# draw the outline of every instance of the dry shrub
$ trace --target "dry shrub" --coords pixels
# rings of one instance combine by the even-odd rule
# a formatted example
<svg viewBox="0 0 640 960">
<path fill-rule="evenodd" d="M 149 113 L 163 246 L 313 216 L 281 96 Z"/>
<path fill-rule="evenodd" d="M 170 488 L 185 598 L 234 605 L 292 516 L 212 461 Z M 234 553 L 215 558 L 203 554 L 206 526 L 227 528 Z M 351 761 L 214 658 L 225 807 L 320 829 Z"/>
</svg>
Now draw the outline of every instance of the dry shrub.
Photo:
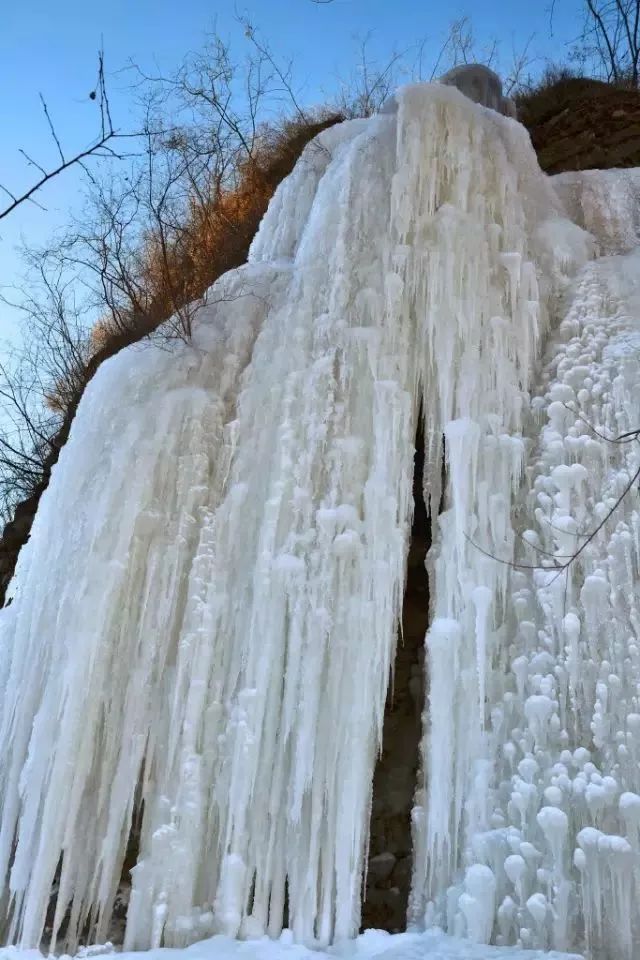
<svg viewBox="0 0 640 960">
<path fill-rule="evenodd" d="M 519 120 L 529 128 L 542 124 L 560 110 L 571 106 L 573 102 L 589 99 L 598 99 L 609 96 L 616 91 L 629 88 L 627 84 L 620 82 L 607 81 L 583 75 L 580 70 L 566 65 L 549 64 L 535 84 L 517 93 L 515 97 Z"/>
</svg>

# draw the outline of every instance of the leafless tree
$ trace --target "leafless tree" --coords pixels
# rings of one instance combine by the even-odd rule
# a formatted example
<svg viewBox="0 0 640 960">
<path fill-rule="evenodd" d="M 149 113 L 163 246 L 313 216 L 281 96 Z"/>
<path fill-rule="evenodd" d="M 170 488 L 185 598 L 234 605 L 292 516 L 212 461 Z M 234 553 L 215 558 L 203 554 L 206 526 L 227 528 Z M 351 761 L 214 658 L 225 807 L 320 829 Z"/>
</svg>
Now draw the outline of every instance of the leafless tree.
<svg viewBox="0 0 640 960">
<path fill-rule="evenodd" d="M 0 431 L 0 517 L 7 521 L 17 500 L 29 497 L 44 480 L 46 465 L 56 448 L 56 438 L 67 406 L 84 386 L 89 347 L 86 329 L 82 321 L 82 306 L 77 299 L 77 293 L 62 271 L 55 269 L 52 264 L 34 256 L 30 261 L 21 295 L 8 302 L 24 316 L 24 334 L 20 342 L 4 349 L 4 358 L 0 366 L 0 407 L 2 427 Z"/>
<path fill-rule="evenodd" d="M 369 53 L 373 34 L 369 33 L 360 40 L 357 57 L 350 73 L 341 83 L 339 91 L 334 100 L 335 108 L 346 117 L 350 118 L 371 116 L 378 111 L 394 90 L 408 75 L 408 66 L 406 52 L 393 51 L 380 62 Z"/>
<path fill-rule="evenodd" d="M 132 65 L 143 113 L 144 147 L 126 170 L 120 169 L 108 178 L 88 178 L 87 203 L 63 239 L 48 250 L 45 256 L 76 276 L 89 293 L 93 315 L 98 317 L 97 335 L 132 333 L 142 335 L 155 331 L 162 321 L 162 336 L 190 337 L 193 315 L 203 301 L 219 262 L 227 268 L 238 264 L 232 257 L 224 261 L 223 250 L 212 251 L 222 228 L 226 233 L 225 249 L 231 254 L 238 231 L 237 190 L 254 164 L 257 168 L 271 130 L 262 120 L 277 108 L 293 114 L 303 124 L 311 120 L 298 103 L 292 84 L 290 65 L 281 65 L 247 20 L 241 21 L 250 52 L 240 65 L 235 61 L 227 44 L 214 35 L 202 52 L 189 57 L 173 75 L 149 75 Z M 244 251 L 246 238 L 237 238 Z"/>
<path fill-rule="evenodd" d="M 579 62 L 584 69 L 589 69 L 602 75 L 607 81 L 631 86 L 637 88 L 640 82 L 640 0 L 584 0 L 584 18 L 580 34 L 571 51 L 571 58 Z"/>
<path fill-rule="evenodd" d="M 447 35 L 440 47 L 432 68 L 430 78 L 432 80 L 453 67 L 463 64 L 474 63 L 481 63 L 489 67 L 495 66 L 497 60 L 499 47 L 497 39 L 493 38 L 487 43 L 480 45 L 474 33 L 472 19 L 466 15 L 451 21 Z"/>
<path fill-rule="evenodd" d="M 516 47 L 515 43 L 512 43 L 511 56 L 502 75 L 504 94 L 510 97 L 515 97 L 521 92 L 531 88 L 533 83 L 533 71 L 537 62 L 540 58 L 530 51 L 535 37 L 532 33 L 522 46 Z"/>
</svg>

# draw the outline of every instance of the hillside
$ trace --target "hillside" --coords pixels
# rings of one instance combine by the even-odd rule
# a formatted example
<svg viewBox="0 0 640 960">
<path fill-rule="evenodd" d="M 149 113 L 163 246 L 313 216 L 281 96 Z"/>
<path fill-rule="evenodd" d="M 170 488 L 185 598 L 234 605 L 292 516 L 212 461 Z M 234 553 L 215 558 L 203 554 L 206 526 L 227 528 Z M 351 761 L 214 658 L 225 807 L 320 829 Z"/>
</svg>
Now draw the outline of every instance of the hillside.
<svg viewBox="0 0 640 960">
<path fill-rule="evenodd" d="M 640 166 L 640 92 L 633 90 L 623 89 L 595 80 L 580 78 L 566 78 L 521 98 L 518 104 L 518 118 L 528 129 L 542 169 L 550 174 L 575 170 L 620 168 Z"/>
</svg>

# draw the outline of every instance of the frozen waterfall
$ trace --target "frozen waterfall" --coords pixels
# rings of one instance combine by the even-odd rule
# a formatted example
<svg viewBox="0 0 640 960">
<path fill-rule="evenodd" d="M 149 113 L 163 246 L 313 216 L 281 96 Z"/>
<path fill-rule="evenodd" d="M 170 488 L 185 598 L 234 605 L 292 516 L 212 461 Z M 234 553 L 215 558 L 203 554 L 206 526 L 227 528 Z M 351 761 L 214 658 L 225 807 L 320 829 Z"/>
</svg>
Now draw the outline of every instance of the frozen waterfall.
<svg viewBox="0 0 640 960">
<path fill-rule="evenodd" d="M 582 545 L 640 465 L 636 444 L 608 442 L 640 425 L 640 254 L 635 253 L 640 180 L 624 173 L 544 177 L 524 129 L 445 87 L 421 84 L 397 94 L 397 111 L 332 127 L 314 139 L 272 201 L 245 265 L 213 286 L 189 344 L 133 346 L 103 365 L 86 390 L 11 584 L 12 603 L 0 615 L 0 928 L 5 940 L 36 946 L 49 926 L 51 948 L 105 940 L 132 830 L 139 839 L 124 941 L 128 949 L 187 944 L 216 931 L 236 938 L 279 934 L 286 921 L 298 941 L 319 947 L 358 933 L 373 778 L 401 611 L 412 510 L 413 447 L 420 408 L 424 413 L 426 501 L 443 504 L 428 557 L 432 614 L 426 641 L 427 684 L 421 774 L 413 817 L 414 863 L 409 922 L 418 929 L 436 924 L 479 943 L 590 950 L 593 957 L 630 960 L 640 929 L 640 881 L 640 515 L 635 489 L 563 576 L 544 569 Z"/>
</svg>

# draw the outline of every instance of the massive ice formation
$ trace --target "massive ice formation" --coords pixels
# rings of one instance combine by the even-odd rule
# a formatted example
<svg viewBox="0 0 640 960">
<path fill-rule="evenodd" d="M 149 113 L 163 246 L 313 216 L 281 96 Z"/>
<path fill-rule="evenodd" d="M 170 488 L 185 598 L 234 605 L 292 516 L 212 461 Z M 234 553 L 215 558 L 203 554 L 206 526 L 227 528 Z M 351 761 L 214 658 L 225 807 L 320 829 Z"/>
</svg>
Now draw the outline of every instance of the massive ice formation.
<svg viewBox="0 0 640 960">
<path fill-rule="evenodd" d="M 636 299 L 634 260 L 603 260 L 583 268 L 567 318 L 552 335 L 538 399 L 528 400 L 543 339 L 592 249 L 591 237 L 567 218 L 552 183 L 541 174 L 525 130 L 442 85 L 403 89 L 395 111 L 332 128 L 312 142 L 273 200 L 252 248 L 250 263 L 213 286 L 190 344 L 133 347 L 103 365 L 86 392 L 19 562 L 0 628 L 0 880 L 3 935 L 37 945 L 47 924 L 53 944 L 105 938 L 131 832 L 139 837 L 125 945 L 185 944 L 214 930 L 241 936 L 279 933 L 286 919 L 298 940 L 322 944 L 357 933 L 373 770 L 398 627 L 412 508 L 413 444 L 421 405 L 425 418 L 427 499 L 440 503 L 443 453 L 447 480 L 431 564 L 432 625 L 426 638 L 429 696 L 425 711 L 423 773 L 414 816 L 415 861 L 410 920 L 418 926 L 438 922 L 476 941 L 564 947 L 586 941 L 609 957 L 628 956 L 633 932 L 625 913 L 638 871 L 640 823 L 638 667 L 636 593 L 639 526 L 635 500 L 601 530 L 566 577 L 509 566 L 515 556 L 534 567 L 567 553 L 615 499 L 635 466 L 635 449 L 598 439 L 632 428 L 639 407 L 633 351 L 626 351 Z M 589 228 L 586 180 L 560 185 Z"/>
</svg>

